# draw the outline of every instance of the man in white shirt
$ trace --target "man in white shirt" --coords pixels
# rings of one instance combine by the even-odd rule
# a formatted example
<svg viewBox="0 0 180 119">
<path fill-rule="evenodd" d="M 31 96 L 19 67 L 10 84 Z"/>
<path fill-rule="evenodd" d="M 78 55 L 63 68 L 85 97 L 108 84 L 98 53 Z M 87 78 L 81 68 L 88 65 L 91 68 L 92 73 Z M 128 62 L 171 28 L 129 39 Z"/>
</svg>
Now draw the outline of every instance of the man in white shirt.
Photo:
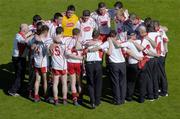
<svg viewBox="0 0 180 119">
<path fill-rule="evenodd" d="M 102 51 L 96 50 L 98 51 L 92 52 L 87 52 L 85 60 L 85 66 L 87 78 L 88 92 L 89 92 L 91 108 L 93 109 L 97 106 L 99 106 L 101 102 L 100 101 L 101 94 L 102 88 L 102 64 L 101 66 L 102 58 Z M 102 42 L 99 38 L 98 40 L 99 34 L 99 32 L 95 30 L 94 32 L 93 30 L 93 39 L 92 39 L 88 41 L 84 44 L 87 49 L 90 50 L 93 48 L 100 46 L 102 43 Z"/>
<path fill-rule="evenodd" d="M 9 89 L 8 94 L 12 96 L 19 96 L 18 92 L 21 86 L 21 83 L 24 78 L 25 78 L 26 62 L 27 48 L 27 44 L 30 39 L 32 39 L 31 37 L 25 36 L 28 34 L 29 30 L 29 28 L 27 24 L 21 24 L 20 26 L 20 30 L 18 34 L 17 32 L 15 39 L 14 38 L 13 50 L 12 59 L 15 70 L 15 79 L 13 84 L 11 88 Z"/>
<path fill-rule="evenodd" d="M 103 41 L 101 42 L 105 42 L 107 39 L 108 33 L 109 35 L 111 25 L 110 21 L 111 19 L 109 14 L 106 9 L 106 6 L 104 2 L 100 2 L 98 5 L 98 10 L 96 12 L 92 13 L 91 17 L 94 19 L 98 27 L 98 29 L 100 32 L 100 39 Z"/>
<path fill-rule="evenodd" d="M 159 83 L 160 95 L 163 96 L 168 96 L 168 85 L 165 69 L 165 59 L 168 51 L 167 47 L 167 43 L 169 42 L 168 38 L 165 32 L 161 27 L 160 29 L 160 25 L 159 21 L 155 20 L 154 19 L 153 24 L 157 33 L 159 33 L 159 41 L 158 39 L 156 40 L 157 44 L 156 51 L 157 49 L 157 51 L 160 55 L 160 57 L 158 59 L 158 65 L 160 70 L 159 74 L 160 76 Z"/>
<path fill-rule="evenodd" d="M 148 99 L 150 99 L 152 102 L 153 100 L 158 98 L 157 89 L 157 78 L 156 76 L 157 72 L 154 72 L 157 70 L 154 70 L 154 67 L 156 67 L 155 61 L 156 62 L 154 58 L 156 57 L 160 57 L 159 56 L 154 49 L 153 42 L 154 41 L 150 38 L 149 37 L 145 27 L 144 26 L 140 26 L 139 31 L 142 38 L 141 45 L 145 50 L 142 52 L 146 53 L 147 57 L 150 58 L 150 59 L 147 64 L 147 70 L 149 78 L 148 79 L 147 91 Z M 154 89 L 156 90 L 153 90 Z"/>
<path fill-rule="evenodd" d="M 76 82 L 80 82 L 81 78 L 80 80 L 82 69 L 82 59 L 83 61 L 82 51 L 78 50 L 78 44 L 81 50 L 82 49 L 80 43 L 81 45 L 80 34 L 80 29 L 76 28 L 75 27 L 72 31 L 73 36 L 68 40 L 70 40 L 70 44 L 68 45 L 66 50 L 67 50 L 66 54 L 67 58 L 68 73 L 69 73 L 71 80 L 71 85 L 72 97 L 73 103 L 75 106 L 79 105 L 77 101 L 78 101 L 78 96 L 76 86 Z"/>
<path fill-rule="evenodd" d="M 56 29 L 59 25 L 60 27 L 62 23 L 62 17 L 63 17 L 61 13 L 55 13 L 54 16 L 53 20 L 49 26 L 49 37 L 53 38 L 54 37 L 56 36 Z"/>
<path fill-rule="evenodd" d="M 116 48 L 113 44 L 112 40 L 110 39 L 116 38 L 116 33 L 114 30 L 110 32 L 110 37 L 108 38 L 109 40 L 104 42 L 103 44 L 96 48 L 90 49 L 89 48 L 90 53 L 92 51 L 96 51 L 101 49 L 102 50 L 107 53 L 109 62 L 108 66 L 109 68 L 110 77 L 112 84 L 112 88 L 114 104 L 119 105 L 125 103 L 126 91 L 126 66 L 125 59 L 122 53 L 121 48 Z"/>
<path fill-rule="evenodd" d="M 90 11 L 88 10 L 84 10 L 82 16 L 78 22 L 76 27 L 79 29 L 80 29 L 81 33 L 81 36 L 80 36 L 83 41 L 90 40 L 92 39 L 92 34 L 95 29 L 97 30 L 98 29 L 96 24 L 94 20 L 94 18 L 93 20 L 90 16 Z"/>
<path fill-rule="evenodd" d="M 57 27 L 56 30 L 56 34 L 57 34 L 55 38 L 53 40 L 53 44 L 50 45 L 51 49 L 50 47 L 51 59 L 52 59 L 51 63 L 52 65 L 53 81 L 53 92 L 54 100 L 54 104 L 57 105 L 59 104 L 58 91 L 59 80 L 61 79 L 62 86 L 63 102 L 64 105 L 67 104 L 67 63 L 65 54 L 66 50 L 65 52 L 65 46 L 66 45 L 62 44 L 63 34 L 63 28 L 61 27 Z"/>
<path fill-rule="evenodd" d="M 43 25 L 40 30 L 40 31 L 36 37 L 35 36 L 36 41 L 31 47 L 31 48 L 34 52 L 34 62 L 35 72 L 36 78 L 34 86 L 35 90 L 34 88 L 34 100 L 35 102 L 39 102 L 40 100 L 39 91 L 40 83 L 41 79 L 40 81 L 41 77 L 43 81 L 43 90 L 45 101 L 47 98 L 47 77 L 46 72 L 47 74 L 48 60 L 48 48 L 50 44 L 48 42 L 50 41 L 46 39 L 48 38 L 48 33 L 49 29 L 47 25 Z"/>
</svg>

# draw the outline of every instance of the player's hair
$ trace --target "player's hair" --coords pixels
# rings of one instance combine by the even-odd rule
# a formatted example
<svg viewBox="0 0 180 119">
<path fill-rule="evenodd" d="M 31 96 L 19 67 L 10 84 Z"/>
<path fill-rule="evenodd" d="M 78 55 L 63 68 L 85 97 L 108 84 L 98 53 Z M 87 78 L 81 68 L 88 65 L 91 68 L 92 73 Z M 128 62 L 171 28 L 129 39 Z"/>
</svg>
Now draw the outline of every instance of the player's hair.
<svg viewBox="0 0 180 119">
<path fill-rule="evenodd" d="M 141 26 L 137 29 L 140 31 L 147 32 L 146 27 L 142 25 L 143 26 Z"/>
<path fill-rule="evenodd" d="M 33 18 L 33 22 L 35 23 L 42 20 L 41 16 L 39 15 L 34 15 Z"/>
<path fill-rule="evenodd" d="M 67 7 L 67 11 L 75 11 L 75 6 L 74 5 L 70 5 Z"/>
<path fill-rule="evenodd" d="M 90 11 L 88 10 L 83 10 L 83 11 L 82 15 L 85 16 L 90 16 Z"/>
<path fill-rule="evenodd" d="M 144 20 L 144 24 L 146 28 L 147 27 L 151 25 L 150 24 L 152 20 L 150 17 L 146 17 Z"/>
<path fill-rule="evenodd" d="M 57 13 L 54 14 L 54 16 L 53 20 L 60 18 L 58 17 L 63 17 L 63 15 L 62 14 L 57 12 Z"/>
<path fill-rule="evenodd" d="M 130 13 L 129 18 L 130 20 L 134 20 L 140 18 L 136 15 L 138 14 L 132 13 Z"/>
<path fill-rule="evenodd" d="M 37 22 L 36 27 L 36 34 L 39 34 L 41 30 L 41 28 L 43 25 L 43 23 L 41 22 Z"/>
<path fill-rule="evenodd" d="M 119 9 L 118 11 L 117 9 L 116 15 L 119 16 L 126 16 L 124 14 L 124 10 L 123 9 Z"/>
<path fill-rule="evenodd" d="M 64 31 L 62 27 L 57 27 L 56 29 L 56 33 L 57 35 L 62 33 Z"/>
<path fill-rule="evenodd" d="M 106 7 L 106 4 L 103 2 L 99 2 L 98 5 L 98 9 L 105 7 Z"/>
<path fill-rule="evenodd" d="M 38 29 L 37 30 L 37 35 L 40 35 L 44 33 L 49 31 L 49 27 L 47 25 L 43 25 Z"/>
<path fill-rule="evenodd" d="M 114 7 L 119 8 L 119 9 L 123 8 L 123 3 L 121 1 L 117 1 L 114 5 Z"/>
<path fill-rule="evenodd" d="M 117 33 L 115 30 L 110 30 L 109 37 L 116 37 Z"/>
<path fill-rule="evenodd" d="M 160 26 L 160 22 L 157 20 L 153 20 L 154 26 Z"/>
<path fill-rule="evenodd" d="M 93 39 L 94 38 L 98 38 L 100 34 L 101 33 L 97 30 L 94 30 L 92 34 Z"/>
<path fill-rule="evenodd" d="M 154 20 L 151 20 L 149 26 L 147 26 L 147 32 L 155 32 Z"/>
<path fill-rule="evenodd" d="M 76 35 L 80 34 L 80 29 L 76 28 L 75 27 L 72 31 L 73 36 L 74 35 Z"/>
</svg>

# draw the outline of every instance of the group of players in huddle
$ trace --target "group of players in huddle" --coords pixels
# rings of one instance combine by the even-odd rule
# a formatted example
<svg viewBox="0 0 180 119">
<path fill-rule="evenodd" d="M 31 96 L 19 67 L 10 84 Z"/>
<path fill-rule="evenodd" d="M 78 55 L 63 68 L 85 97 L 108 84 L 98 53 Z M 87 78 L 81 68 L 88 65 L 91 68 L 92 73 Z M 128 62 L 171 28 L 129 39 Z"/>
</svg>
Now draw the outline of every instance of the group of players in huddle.
<svg viewBox="0 0 180 119">
<path fill-rule="evenodd" d="M 118 1 L 114 4 L 114 9 L 107 9 L 105 2 L 99 2 L 97 10 L 91 13 L 89 10 L 83 10 L 81 18 L 78 18 L 75 14 L 75 8 L 73 5 L 69 5 L 66 12 L 62 13 L 55 13 L 52 20 L 44 20 L 38 15 L 33 16 L 33 21 L 32 25 L 22 24 L 20 26 L 20 30 L 16 35 L 14 43 L 12 59 L 15 69 L 15 80 L 8 92 L 11 96 L 19 96 L 18 92 L 20 89 L 22 80 L 25 79 L 26 63 L 28 57 L 29 83 L 28 89 L 29 93 L 29 97 L 35 101 L 33 102 L 39 102 L 41 99 L 39 95 L 39 90 L 42 79 L 43 96 L 45 101 L 49 101 L 57 106 L 59 103 L 58 88 L 60 80 L 61 82 L 63 104 L 67 105 L 68 83 L 70 86 L 73 103 L 75 106 L 79 105 L 82 98 L 84 88 L 82 88 L 82 77 L 86 77 L 88 93 L 90 100 L 90 105 L 92 109 L 101 104 L 102 80 L 103 73 L 102 68 L 104 63 L 106 66 L 106 74 L 111 82 L 113 99 L 113 104 L 118 105 L 124 104 L 127 101 L 132 101 L 135 94 L 139 103 L 143 103 L 146 99 L 153 101 L 161 96 L 168 96 L 168 87 L 165 69 L 165 61 L 168 50 L 168 38 L 165 33 L 169 30 L 164 26 L 160 25 L 159 21 L 151 19 L 149 16 L 143 20 L 134 13 L 129 14 L 127 9 L 124 9 L 122 2 Z M 53 95 L 53 99 L 49 100 L 48 85 L 50 80 L 52 84 L 51 90 Z M 114 24 L 115 27 L 110 26 Z"/>
</svg>

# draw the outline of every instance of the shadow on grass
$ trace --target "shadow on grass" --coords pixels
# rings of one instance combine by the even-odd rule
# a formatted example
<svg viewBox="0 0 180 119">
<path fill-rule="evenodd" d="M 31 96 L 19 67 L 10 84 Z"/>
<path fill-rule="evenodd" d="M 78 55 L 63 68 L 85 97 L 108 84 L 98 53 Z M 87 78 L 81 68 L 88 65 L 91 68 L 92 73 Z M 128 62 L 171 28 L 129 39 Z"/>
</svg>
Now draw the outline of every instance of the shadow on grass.
<svg viewBox="0 0 180 119">
<path fill-rule="evenodd" d="M 1 75 L 0 82 L 0 90 L 4 90 L 2 91 L 7 95 L 8 95 L 8 91 L 11 87 L 14 81 L 14 71 L 13 64 L 14 63 L 10 62 L 6 64 L 1 64 L 0 67 L 0 77 Z M 109 79 L 105 76 L 103 79 L 102 95 L 101 100 L 106 102 L 108 103 L 112 103 L 112 93 Z M 29 99 L 28 96 L 28 89 L 27 91 L 28 85 L 28 79 L 26 79 L 21 82 L 21 88 L 19 93 L 20 93 L 22 97 L 32 101 L 32 99 Z M 84 79 L 83 84 L 82 88 L 83 86 L 83 96 L 88 96 L 86 81 L 85 77 Z M 82 102 L 84 102 L 81 105 L 86 108 L 90 109 L 89 104 L 90 103 L 88 99 L 84 98 L 83 98 Z M 50 95 L 51 97 L 52 95 L 52 88 L 49 89 Z M 71 95 L 69 95 L 68 98 L 71 99 Z M 27 72 L 26 70 L 26 75 L 28 75 L 28 71 Z M 42 91 L 41 89 L 40 93 L 40 95 Z M 60 85 L 60 90 L 61 90 L 61 86 Z M 28 67 L 27 66 L 27 71 L 28 69 Z M 61 93 L 59 94 L 62 95 Z M 106 70 L 105 68 L 104 70 Z M 60 91 L 58 91 L 60 92 L 62 91 Z"/>
</svg>

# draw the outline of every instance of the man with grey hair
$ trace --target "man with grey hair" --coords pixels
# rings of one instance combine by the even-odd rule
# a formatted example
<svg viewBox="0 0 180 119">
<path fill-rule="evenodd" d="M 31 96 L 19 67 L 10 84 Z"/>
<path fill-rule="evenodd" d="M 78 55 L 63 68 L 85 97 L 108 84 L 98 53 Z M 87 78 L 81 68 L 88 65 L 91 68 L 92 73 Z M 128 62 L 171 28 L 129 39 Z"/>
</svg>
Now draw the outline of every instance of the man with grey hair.
<svg viewBox="0 0 180 119">
<path fill-rule="evenodd" d="M 15 79 L 12 86 L 8 92 L 9 95 L 14 96 L 19 96 L 19 94 L 17 93 L 21 86 L 21 83 L 22 81 L 25 77 L 26 59 L 27 49 L 26 45 L 29 40 L 32 39 L 32 34 L 33 33 L 29 32 L 29 28 L 28 25 L 23 23 L 23 24 L 20 25 L 20 30 L 16 35 L 14 41 L 13 47 L 12 60 L 14 66 L 15 72 Z"/>
</svg>

